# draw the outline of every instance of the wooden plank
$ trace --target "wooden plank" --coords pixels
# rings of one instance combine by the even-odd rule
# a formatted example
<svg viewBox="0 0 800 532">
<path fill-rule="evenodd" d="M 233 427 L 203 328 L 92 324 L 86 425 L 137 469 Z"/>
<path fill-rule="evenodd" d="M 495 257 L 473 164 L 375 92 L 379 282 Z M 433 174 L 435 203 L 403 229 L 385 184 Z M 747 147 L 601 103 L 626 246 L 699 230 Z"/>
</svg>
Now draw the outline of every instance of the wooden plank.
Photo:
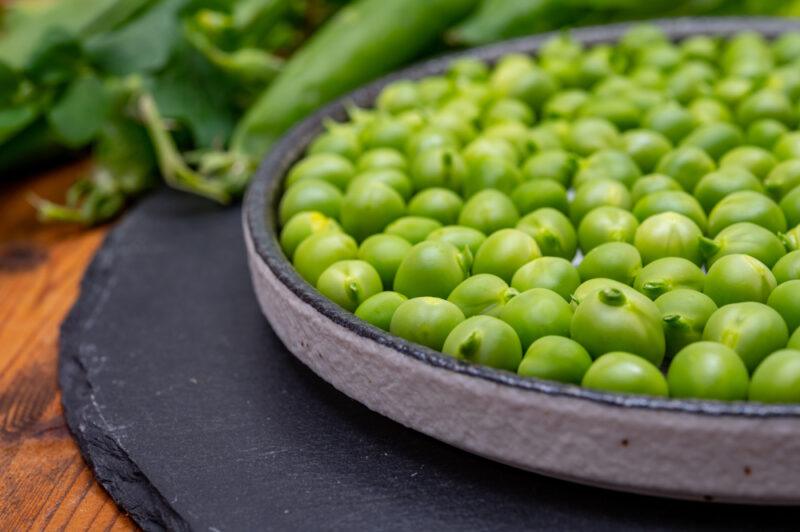
<svg viewBox="0 0 800 532">
<path fill-rule="evenodd" d="M 27 199 L 32 191 L 47 199 L 59 200 L 72 182 L 89 169 L 89 162 L 82 161 L 14 183 L 0 185 L 0 470 L 4 473 L 0 486 L 0 530 L 42 530 L 131 530 L 137 527 L 123 514 L 96 481 L 81 456 L 65 424 L 57 384 L 57 351 L 59 326 L 78 294 L 79 283 L 85 269 L 109 227 L 86 229 L 72 226 L 39 224 Z"/>
</svg>

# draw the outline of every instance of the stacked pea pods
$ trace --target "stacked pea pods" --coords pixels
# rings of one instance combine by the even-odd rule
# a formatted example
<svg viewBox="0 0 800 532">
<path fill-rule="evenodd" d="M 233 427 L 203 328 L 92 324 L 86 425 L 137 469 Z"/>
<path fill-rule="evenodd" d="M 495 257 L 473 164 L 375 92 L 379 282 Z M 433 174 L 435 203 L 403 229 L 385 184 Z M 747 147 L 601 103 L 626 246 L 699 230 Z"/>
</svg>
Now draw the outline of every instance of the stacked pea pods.
<svg viewBox="0 0 800 532">
<path fill-rule="evenodd" d="M 617 44 L 584 48 L 565 34 L 546 43 L 536 58 L 512 53 L 492 67 L 474 59 L 455 60 L 445 75 L 393 82 L 380 93 L 374 110 L 353 108 L 346 123 L 330 123 L 288 173 L 278 211 L 281 247 L 300 275 L 329 299 L 380 329 L 462 360 L 534 377 L 614 392 L 685 398 L 800 403 L 800 131 L 800 33 L 787 33 L 772 42 L 750 32 L 724 39 L 699 35 L 673 44 L 655 27 L 641 26 L 631 29 Z"/>
</svg>

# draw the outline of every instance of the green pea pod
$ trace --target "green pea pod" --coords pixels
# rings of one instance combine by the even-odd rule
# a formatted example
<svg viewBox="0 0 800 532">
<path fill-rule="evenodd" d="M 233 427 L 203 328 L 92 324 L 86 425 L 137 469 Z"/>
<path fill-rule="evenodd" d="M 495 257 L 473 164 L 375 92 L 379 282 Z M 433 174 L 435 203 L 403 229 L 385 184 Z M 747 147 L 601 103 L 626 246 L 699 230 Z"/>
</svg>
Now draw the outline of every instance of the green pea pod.
<svg viewBox="0 0 800 532">
<path fill-rule="evenodd" d="M 575 16 L 561 6 L 561 0 L 527 0 L 519 1 L 497 0 L 483 1 L 480 8 L 472 15 L 447 34 L 447 41 L 456 44 L 473 46 L 511 37 L 551 30 L 570 21 Z"/>
<path fill-rule="evenodd" d="M 448 27 L 471 11 L 478 0 L 432 0 L 413 2 L 402 0 L 360 0 L 342 10 L 327 24 L 286 64 L 284 69 L 246 114 L 234 132 L 231 145 L 233 150 L 254 157 L 260 157 L 294 123 L 333 98 L 359 85 L 394 69 L 421 53 Z"/>
</svg>

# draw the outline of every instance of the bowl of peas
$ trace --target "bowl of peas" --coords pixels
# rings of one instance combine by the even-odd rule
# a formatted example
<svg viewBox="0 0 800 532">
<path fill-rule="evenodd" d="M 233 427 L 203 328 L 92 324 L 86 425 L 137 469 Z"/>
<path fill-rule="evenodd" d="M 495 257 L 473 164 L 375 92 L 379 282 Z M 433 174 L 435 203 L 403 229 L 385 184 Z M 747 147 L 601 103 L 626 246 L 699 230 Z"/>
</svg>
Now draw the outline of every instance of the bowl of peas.
<svg viewBox="0 0 800 532">
<path fill-rule="evenodd" d="M 327 106 L 294 128 L 264 160 L 245 200 L 244 226 L 254 288 L 265 316 L 291 353 L 340 391 L 400 423 L 465 450 L 530 471 L 609 488 L 678 498 L 759 504 L 800 503 L 800 44 L 800 24 L 787 19 L 669 19 L 646 24 L 605 26 L 525 38 L 432 59 L 379 80 Z"/>
</svg>

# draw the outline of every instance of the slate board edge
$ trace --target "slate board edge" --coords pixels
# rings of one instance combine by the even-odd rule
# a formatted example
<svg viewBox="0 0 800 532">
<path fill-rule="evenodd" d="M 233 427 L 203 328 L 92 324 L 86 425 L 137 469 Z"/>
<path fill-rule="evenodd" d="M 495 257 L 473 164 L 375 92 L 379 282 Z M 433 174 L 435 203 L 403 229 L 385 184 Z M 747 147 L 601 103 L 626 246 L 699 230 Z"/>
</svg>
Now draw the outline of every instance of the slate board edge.
<svg viewBox="0 0 800 532">
<path fill-rule="evenodd" d="M 102 364 L 102 358 L 85 359 L 86 351 L 91 352 L 91 345 L 84 345 L 81 340 L 84 329 L 91 325 L 92 315 L 101 311 L 113 273 L 117 246 L 125 237 L 130 214 L 105 239 L 82 279 L 79 297 L 61 326 L 59 353 L 59 384 L 62 391 L 62 403 L 68 427 L 78 444 L 82 455 L 98 481 L 122 510 L 126 512 L 143 530 L 190 530 L 189 524 L 173 508 L 130 457 L 116 435 L 116 428 L 106 422 L 95 401 L 90 376 L 93 364 Z"/>
</svg>

